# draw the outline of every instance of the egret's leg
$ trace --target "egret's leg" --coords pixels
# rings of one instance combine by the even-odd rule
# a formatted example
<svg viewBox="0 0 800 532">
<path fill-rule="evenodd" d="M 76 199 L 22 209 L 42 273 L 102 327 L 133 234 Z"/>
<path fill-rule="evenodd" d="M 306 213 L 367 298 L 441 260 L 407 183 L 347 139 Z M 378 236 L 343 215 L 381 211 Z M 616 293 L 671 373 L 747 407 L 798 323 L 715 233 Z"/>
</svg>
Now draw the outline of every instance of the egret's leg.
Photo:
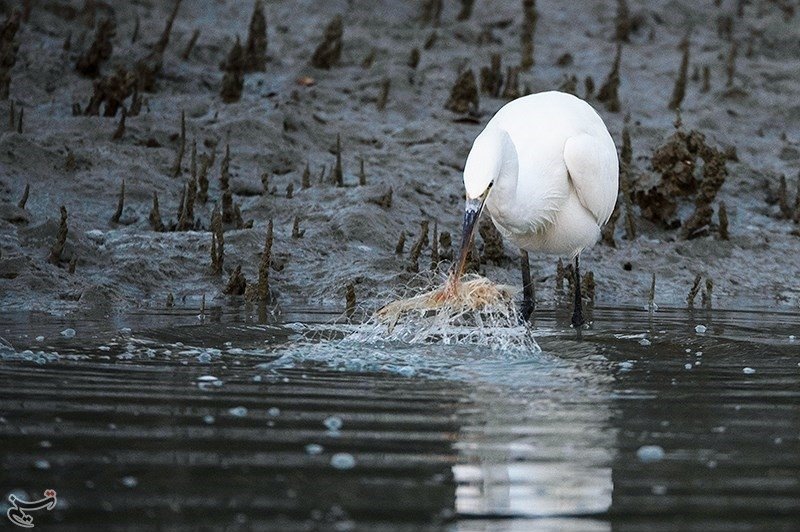
<svg viewBox="0 0 800 532">
<path fill-rule="evenodd" d="M 522 283 L 523 285 L 523 300 L 521 310 L 522 318 L 524 322 L 528 321 L 535 308 L 535 300 L 534 287 L 531 276 L 528 251 L 524 250 L 520 250 L 521 256 Z"/>
<path fill-rule="evenodd" d="M 573 327 L 578 328 L 582 326 L 585 322 L 583 316 L 582 307 L 581 278 L 579 270 L 579 256 L 576 255 L 575 260 L 574 277 L 575 275 L 575 288 L 574 292 L 575 296 L 574 303 L 574 309 L 571 322 L 572 322 Z"/>
</svg>

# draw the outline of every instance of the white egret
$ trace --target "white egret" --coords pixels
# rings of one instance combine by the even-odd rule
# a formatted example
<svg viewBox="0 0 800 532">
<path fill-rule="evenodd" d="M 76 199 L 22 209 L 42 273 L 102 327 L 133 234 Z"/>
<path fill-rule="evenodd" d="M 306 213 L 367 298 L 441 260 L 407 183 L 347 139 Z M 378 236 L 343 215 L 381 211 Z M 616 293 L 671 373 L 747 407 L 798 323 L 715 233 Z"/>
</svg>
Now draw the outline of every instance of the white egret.
<svg viewBox="0 0 800 532">
<path fill-rule="evenodd" d="M 572 323 L 577 328 L 583 324 L 579 267 L 579 256 L 582 250 L 596 243 L 600 235 L 600 228 L 611 216 L 618 194 L 618 161 L 616 147 L 602 119 L 588 103 L 570 94 L 553 91 L 529 95 L 510 102 L 499 110 L 475 140 L 466 162 L 463 176 L 466 193 L 466 200 L 460 256 L 454 272 L 456 279 L 461 275 L 480 214 L 485 207 L 502 236 L 521 249 L 523 276 L 523 314 L 526 320 L 533 309 L 528 252 L 537 252 L 574 258 L 576 285 Z"/>
</svg>

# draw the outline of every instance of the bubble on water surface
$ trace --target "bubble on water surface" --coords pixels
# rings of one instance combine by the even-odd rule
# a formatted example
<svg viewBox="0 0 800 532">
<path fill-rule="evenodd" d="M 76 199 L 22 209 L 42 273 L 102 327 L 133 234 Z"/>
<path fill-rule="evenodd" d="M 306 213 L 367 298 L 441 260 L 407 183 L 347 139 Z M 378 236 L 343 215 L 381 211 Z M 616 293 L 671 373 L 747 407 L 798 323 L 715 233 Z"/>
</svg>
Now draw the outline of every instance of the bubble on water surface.
<svg viewBox="0 0 800 532">
<path fill-rule="evenodd" d="M 318 455 L 322 453 L 323 452 L 323 448 L 320 444 L 310 443 L 305 446 L 305 450 L 307 454 L 312 455 Z"/>
<path fill-rule="evenodd" d="M 340 417 L 334 416 L 330 416 L 323 421 L 323 423 L 328 430 L 334 432 L 338 431 L 343 427 L 343 422 Z"/>
<path fill-rule="evenodd" d="M 67 338 L 74 338 L 76 334 L 76 333 L 75 329 L 70 328 L 66 328 L 68 329 L 64 329 L 60 334 L 64 337 Z"/>
<path fill-rule="evenodd" d="M 228 410 L 229 414 L 235 417 L 243 417 L 247 416 L 248 412 L 247 408 L 243 406 L 237 406 L 239 407 L 235 407 Z"/>
<path fill-rule="evenodd" d="M 646 463 L 657 462 L 661 460 L 665 457 L 665 452 L 663 448 L 657 445 L 646 445 L 639 448 L 636 453 L 637 457 L 641 462 Z"/>
<path fill-rule="evenodd" d="M 705 333 L 707 330 L 706 326 L 701 324 L 696 326 L 695 325 L 695 329 L 696 333 L 701 334 Z"/>
<path fill-rule="evenodd" d="M 205 375 L 197 378 L 197 384 L 198 388 L 202 390 L 206 390 L 215 387 L 220 387 L 223 385 L 223 381 L 216 377 L 211 375 Z"/>
<path fill-rule="evenodd" d="M 335 453 L 331 458 L 330 465 L 336 469 L 345 470 L 352 469 L 356 464 L 355 458 L 351 454 L 347 453 Z"/>
</svg>

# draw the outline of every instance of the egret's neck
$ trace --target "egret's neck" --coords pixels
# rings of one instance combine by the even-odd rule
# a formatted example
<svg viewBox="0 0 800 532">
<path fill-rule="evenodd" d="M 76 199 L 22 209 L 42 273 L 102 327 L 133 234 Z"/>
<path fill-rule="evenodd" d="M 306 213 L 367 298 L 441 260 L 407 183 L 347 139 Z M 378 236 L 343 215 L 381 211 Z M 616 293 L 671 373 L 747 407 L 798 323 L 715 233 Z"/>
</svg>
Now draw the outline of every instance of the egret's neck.
<svg viewBox="0 0 800 532">
<path fill-rule="evenodd" d="M 513 209 L 517 202 L 517 185 L 519 166 L 517 151 L 509 135 L 503 131 L 500 136 L 501 148 L 501 163 L 499 171 L 487 200 L 487 206 L 492 213 L 494 218 L 497 211 L 509 211 Z"/>
<path fill-rule="evenodd" d="M 504 194 L 516 195 L 517 182 L 519 169 L 519 164 L 517 151 L 510 137 L 507 134 L 503 136 L 502 148 L 503 152 L 501 168 L 495 184 Z"/>
</svg>

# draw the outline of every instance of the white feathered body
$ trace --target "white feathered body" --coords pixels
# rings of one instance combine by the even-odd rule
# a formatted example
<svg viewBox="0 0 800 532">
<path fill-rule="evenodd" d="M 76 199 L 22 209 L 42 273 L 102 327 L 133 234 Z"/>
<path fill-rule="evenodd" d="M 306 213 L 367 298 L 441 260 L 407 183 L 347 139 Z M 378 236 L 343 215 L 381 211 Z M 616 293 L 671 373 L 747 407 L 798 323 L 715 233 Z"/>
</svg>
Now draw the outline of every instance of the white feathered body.
<svg viewBox="0 0 800 532">
<path fill-rule="evenodd" d="M 599 240 L 601 226 L 607 222 L 614 208 L 618 192 L 618 161 L 616 147 L 602 119 L 588 103 L 574 96 L 559 92 L 544 92 L 523 97 L 510 102 L 498 111 L 475 141 L 465 166 L 465 183 L 469 195 L 471 179 L 481 179 L 484 174 L 493 174 L 493 185 L 486 200 L 485 207 L 501 234 L 517 246 L 528 251 L 572 257 Z"/>
</svg>

